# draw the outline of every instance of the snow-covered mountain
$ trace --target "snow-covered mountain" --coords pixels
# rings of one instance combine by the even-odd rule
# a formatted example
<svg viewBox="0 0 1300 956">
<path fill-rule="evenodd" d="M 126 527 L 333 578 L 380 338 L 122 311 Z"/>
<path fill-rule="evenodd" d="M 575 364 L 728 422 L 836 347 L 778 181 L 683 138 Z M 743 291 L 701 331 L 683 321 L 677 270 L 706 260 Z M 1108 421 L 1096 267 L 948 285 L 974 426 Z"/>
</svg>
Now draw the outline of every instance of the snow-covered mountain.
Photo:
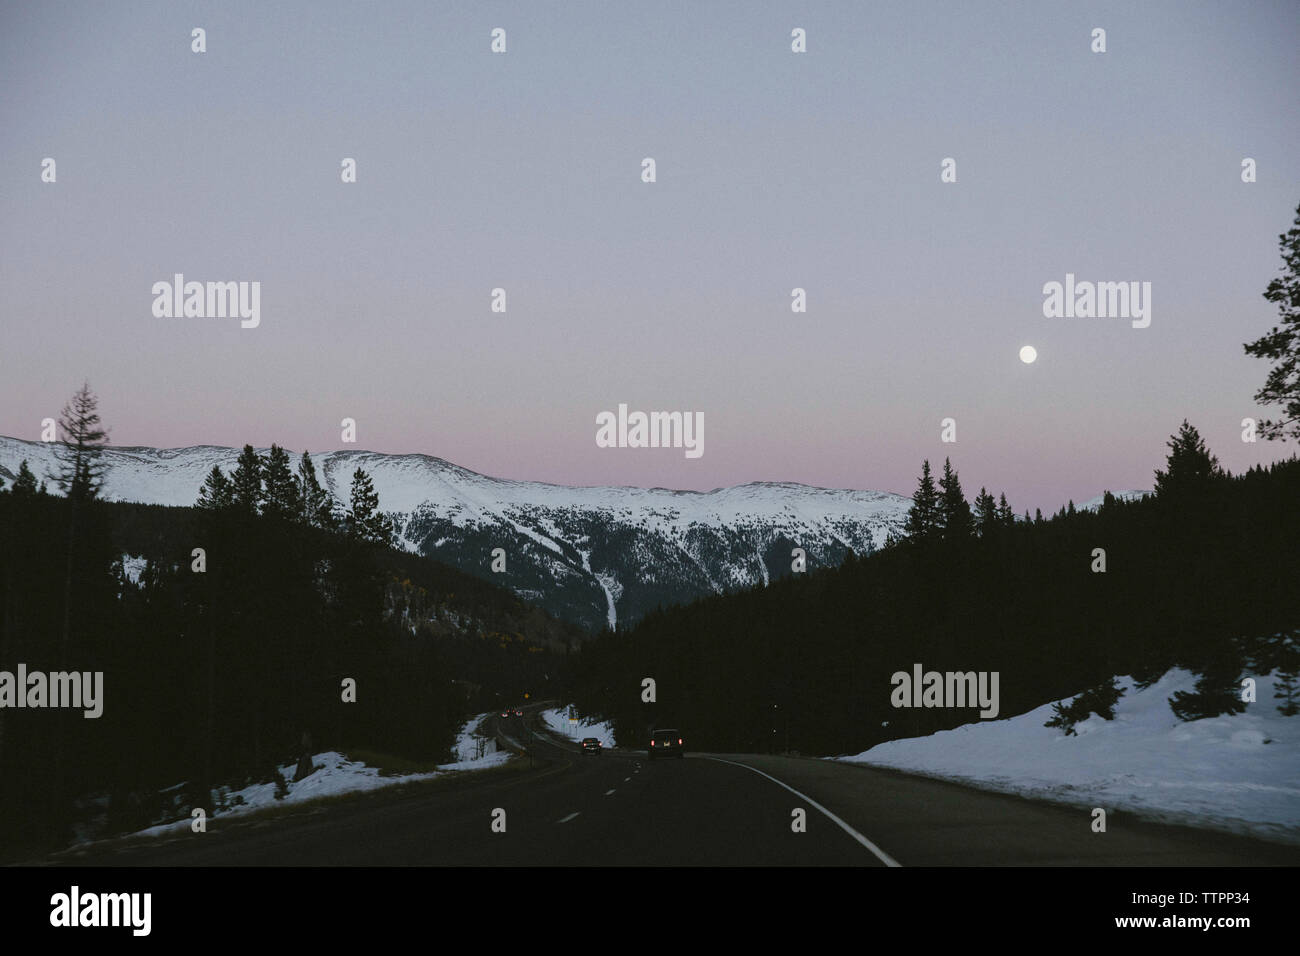
<svg viewBox="0 0 1300 956">
<path fill-rule="evenodd" d="M 353 471 L 361 467 L 372 477 L 383 510 L 395 514 L 404 546 L 510 588 L 521 597 L 591 629 L 633 621 L 656 607 L 751 585 L 789 573 L 795 546 L 805 549 L 808 569 L 839 563 L 851 548 L 861 555 L 881 546 L 890 532 L 901 532 L 912 499 L 892 493 L 818 488 L 792 483 L 753 483 L 706 492 L 620 487 L 574 487 L 491 478 L 424 454 L 392 455 L 361 451 L 336 451 L 312 456 L 322 484 L 346 507 Z M 213 446 L 181 448 L 113 447 L 105 451 L 106 474 L 103 494 L 106 499 L 191 506 L 213 464 L 232 473 L 240 450 Z M 57 445 L 0 437 L 0 476 L 11 483 L 23 458 L 39 480 L 58 473 Z M 505 572 L 492 572 L 493 550 L 505 550 Z M 301 456 L 289 453 L 295 470 Z"/>
</svg>

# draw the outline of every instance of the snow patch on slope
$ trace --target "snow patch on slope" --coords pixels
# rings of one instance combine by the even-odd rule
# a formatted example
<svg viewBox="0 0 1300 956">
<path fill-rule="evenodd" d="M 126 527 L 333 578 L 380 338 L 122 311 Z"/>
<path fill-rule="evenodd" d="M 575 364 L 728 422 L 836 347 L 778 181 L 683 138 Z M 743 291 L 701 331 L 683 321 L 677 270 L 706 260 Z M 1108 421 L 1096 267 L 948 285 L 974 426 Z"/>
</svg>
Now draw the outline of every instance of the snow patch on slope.
<svg viewBox="0 0 1300 956">
<path fill-rule="evenodd" d="M 126 578 L 136 585 L 139 585 L 141 575 L 147 563 L 147 559 L 143 557 L 134 556 L 124 553 L 121 558 L 123 566 L 123 570 Z"/>
<path fill-rule="evenodd" d="M 607 749 L 615 747 L 616 743 L 612 724 L 607 721 L 597 722 L 580 719 L 576 722 L 571 722 L 569 716 L 569 707 L 556 709 L 549 709 L 542 712 L 541 716 L 546 726 L 552 733 L 577 742 L 589 737 L 594 737 L 600 740 L 602 747 Z"/>
</svg>

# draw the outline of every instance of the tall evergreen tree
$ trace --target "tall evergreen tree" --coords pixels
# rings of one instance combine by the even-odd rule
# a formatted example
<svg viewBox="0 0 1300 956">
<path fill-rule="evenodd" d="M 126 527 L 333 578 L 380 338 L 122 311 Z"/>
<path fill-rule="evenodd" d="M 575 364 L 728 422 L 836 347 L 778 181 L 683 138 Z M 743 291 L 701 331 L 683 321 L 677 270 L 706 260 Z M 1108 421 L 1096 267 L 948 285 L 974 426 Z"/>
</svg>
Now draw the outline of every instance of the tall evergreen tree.
<svg viewBox="0 0 1300 956">
<path fill-rule="evenodd" d="M 1167 443 L 1170 450 L 1167 460 L 1167 470 L 1155 470 L 1155 490 L 1158 497 L 1184 497 L 1191 494 L 1203 494 L 1213 480 L 1223 475 L 1216 458 L 1209 452 L 1197 430 L 1184 419 L 1178 434 Z"/>
<path fill-rule="evenodd" d="M 252 446 L 246 444 L 239 457 L 236 468 L 231 477 L 232 493 L 232 503 L 241 511 L 247 514 L 258 514 L 263 499 L 262 482 L 262 461 Z"/>
<path fill-rule="evenodd" d="M 1014 512 L 1009 505 L 1004 492 L 1000 494 L 998 508 L 998 515 L 999 521 L 1003 526 L 1010 527 L 1014 527 L 1016 520 Z"/>
<path fill-rule="evenodd" d="M 200 491 L 196 506 L 202 509 L 211 510 L 223 510 L 231 505 L 233 494 L 233 485 L 218 465 L 214 465 L 207 477 Z"/>
<path fill-rule="evenodd" d="M 364 470 L 357 468 L 354 473 L 350 491 L 351 507 L 346 519 L 348 533 L 353 537 L 360 540 L 385 544 L 390 542 L 392 532 L 390 520 L 378 508 L 378 496 L 370 477 Z"/>
<path fill-rule="evenodd" d="M 20 496 L 36 495 L 38 491 L 37 483 L 34 474 L 30 469 L 27 460 L 23 459 L 20 465 L 19 471 L 14 483 L 13 494 Z"/>
<path fill-rule="evenodd" d="M 939 496 L 932 476 L 928 459 L 923 462 L 922 474 L 919 480 L 918 488 L 913 497 L 913 504 L 909 511 L 905 527 L 908 536 L 915 539 L 922 539 L 936 536 L 939 528 Z"/>
<path fill-rule="evenodd" d="M 1283 419 L 1260 421 L 1259 433 L 1268 439 L 1294 439 L 1300 441 L 1300 206 L 1292 227 L 1286 234 L 1278 236 L 1285 269 L 1283 275 L 1272 280 L 1263 295 L 1269 301 L 1277 305 L 1281 320 L 1269 333 L 1244 346 L 1246 354 L 1275 361 L 1263 387 L 1253 397 L 1262 404 L 1277 404 L 1283 407 Z"/>
<path fill-rule="evenodd" d="M 1001 518 L 998 506 L 993 496 L 982 486 L 975 502 L 975 525 L 978 532 L 981 536 L 985 536 L 1001 524 Z"/>
<path fill-rule="evenodd" d="M 940 533 L 945 539 L 958 540 L 969 538 L 973 532 L 973 521 L 970 506 L 964 496 L 957 473 L 951 466 L 950 460 L 946 458 L 943 473 L 940 479 L 939 521 Z"/>
<path fill-rule="evenodd" d="M 60 489 L 74 504 L 95 499 L 101 490 L 103 473 L 102 452 L 107 439 L 107 432 L 102 426 L 97 408 L 98 400 L 85 382 L 61 412 L 59 422 L 63 437 L 59 452 L 61 468 L 56 480 Z"/>
<path fill-rule="evenodd" d="M 296 520 L 301 512 L 302 506 L 298 483 L 292 472 L 287 452 L 280 446 L 273 444 L 263 463 L 262 472 L 264 481 L 263 510 L 264 514 L 286 521 Z"/>
<path fill-rule="evenodd" d="M 319 483 L 314 465 L 308 453 L 305 449 L 299 464 L 297 481 L 301 508 L 301 520 L 307 525 L 318 528 L 333 528 L 336 523 L 333 499 Z"/>
<path fill-rule="evenodd" d="M 108 437 L 98 413 L 98 400 L 86 382 L 60 412 L 59 425 L 63 435 L 59 456 L 61 467 L 57 480 L 68 501 L 68 539 L 64 586 L 64 610 L 61 649 L 64 664 L 68 653 L 71 633 L 74 581 L 84 576 L 78 569 L 78 563 L 85 565 L 85 512 L 97 498 L 101 489 L 105 467 L 102 462 L 102 451 Z"/>
<path fill-rule="evenodd" d="M 96 507 L 106 468 L 101 456 L 108 436 L 98 413 L 98 399 L 86 382 L 60 412 L 59 425 L 62 437 L 57 453 L 60 465 L 57 481 L 66 498 L 66 553 L 63 570 L 62 622 L 57 661 L 63 669 L 67 668 L 74 652 L 84 656 L 90 643 L 84 639 L 93 635 L 113 608 L 95 599 L 106 596 L 96 585 L 108 577 L 111 560 L 107 556 L 109 544 L 107 530 Z M 53 756 L 48 799 L 60 804 L 68 798 L 72 785 L 69 769 L 72 755 L 60 749 Z M 76 608 L 76 641 L 74 637 L 74 604 Z"/>
</svg>

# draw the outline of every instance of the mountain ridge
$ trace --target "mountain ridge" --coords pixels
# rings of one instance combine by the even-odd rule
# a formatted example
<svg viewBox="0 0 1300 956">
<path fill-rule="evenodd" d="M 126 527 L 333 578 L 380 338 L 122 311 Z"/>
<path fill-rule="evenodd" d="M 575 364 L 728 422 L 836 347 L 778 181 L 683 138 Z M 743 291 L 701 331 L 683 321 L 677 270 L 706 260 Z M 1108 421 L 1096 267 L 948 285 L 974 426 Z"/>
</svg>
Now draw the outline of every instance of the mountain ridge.
<svg viewBox="0 0 1300 956">
<path fill-rule="evenodd" d="M 793 548 L 804 548 L 809 568 L 840 563 L 850 550 L 867 554 L 901 531 L 912 499 L 889 492 L 821 488 L 789 481 L 758 481 L 704 491 L 628 486 L 572 486 L 488 476 L 426 453 L 387 454 L 363 450 L 339 450 L 311 456 L 323 486 L 346 508 L 352 471 L 361 466 L 372 476 L 382 509 L 396 516 L 400 545 L 511 588 L 518 595 L 593 630 L 637 619 L 657 606 L 761 584 L 791 572 Z M 164 450 L 145 446 L 106 446 L 105 499 L 191 507 L 212 465 L 233 472 L 240 449 L 202 444 Z M 0 437 L 0 476 L 11 482 L 24 457 L 39 481 L 56 475 L 58 444 Z M 505 571 L 491 570 L 497 548 L 504 550 Z M 292 468 L 296 469 L 302 454 L 288 451 Z"/>
</svg>

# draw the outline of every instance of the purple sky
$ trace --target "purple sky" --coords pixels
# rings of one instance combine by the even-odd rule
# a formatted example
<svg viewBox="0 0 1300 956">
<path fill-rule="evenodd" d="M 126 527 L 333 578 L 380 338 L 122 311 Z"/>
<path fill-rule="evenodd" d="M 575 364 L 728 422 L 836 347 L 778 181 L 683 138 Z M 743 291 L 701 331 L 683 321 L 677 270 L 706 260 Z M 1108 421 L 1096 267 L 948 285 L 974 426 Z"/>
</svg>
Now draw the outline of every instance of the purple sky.
<svg viewBox="0 0 1300 956">
<path fill-rule="evenodd" d="M 0 268 L 5 336 L 0 359 L 0 433 L 30 439 L 88 377 L 116 445 L 277 444 L 316 451 L 340 448 L 339 419 L 356 418 L 361 449 L 431 453 L 491 475 L 577 484 L 633 484 L 705 489 L 759 479 L 911 492 L 922 458 L 952 457 L 967 490 L 1005 490 L 1018 511 L 1150 484 L 1168 437 L 1187 416 L 1228 468 L 1290 455 L 1295 444 L 1240 442 L 1240 419 L 1268 414 L 1252 401 L 1269 368 L 1241 350 L 1277 321 L 1262 292 L 1281 266 L 1277 243 L 1300 201 L 1300 20 L 1293 2 L 1241 4 L 632 4 L 525 3 L 474 4 L 40 4 L 0 7 Z M 154 318 L 151 286 L 178 271 L 190 279 L 260 281 L 261 326 L 245 331 L 236 319 Z M 596 414 L 618 407 L 704 412 L 706 453 L 596 447 Z M 1152 325 L 1142 330 L 1119 318 L 1044 319 L 1042 284 L 1077 278 L 1152 282 Z M 507 29 L 508 54 L 489 53 L 489 31 Z M 341 158 L 358 159 L 358 183 L 340 183 Z M 790 30 L 807 29 L 809 53 L 790 53 Z M 808 314 L 789 311 L 793 287 L 808 289 Z M 939 420 L 956 418 L 958 443 L 941 444 Z M 189 52 L 192 27 L 206 28 L 208 53 Z M 955 157 L 959 181 L 940 183 L 940 160 Z M 508 313 L 490 312 L 490 290 L 507 289 Z M 1242 157 L 1258 161 L 1258 183 L 1240 182 Z M 1091 28 L 1106 28 L 1108 52 L 1090 52 Z M 658 183 L 639 181 L 644 156 L 656 158 Z M 57 160 L 57 184 L 39 181 L 45 156 Z M 1029 342 L 1040 356 L 1028 367 L 1016 355 Z"/>
</svg>

